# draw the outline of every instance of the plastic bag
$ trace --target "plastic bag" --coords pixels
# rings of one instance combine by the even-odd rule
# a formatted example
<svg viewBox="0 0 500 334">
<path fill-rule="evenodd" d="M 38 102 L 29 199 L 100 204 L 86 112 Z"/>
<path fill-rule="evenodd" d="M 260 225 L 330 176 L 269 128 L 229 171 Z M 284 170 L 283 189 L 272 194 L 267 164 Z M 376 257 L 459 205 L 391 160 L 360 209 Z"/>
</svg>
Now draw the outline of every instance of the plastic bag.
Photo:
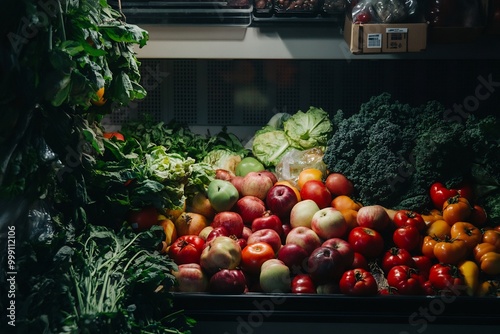
<svg viewBox="0 0 500 334">
<path fill-rule="evenodd" d="M 355 23 L 398 23 L 408 21 L 411 17 L 416 15 L 418 11 L 418 1 L 414 0 L 361 0 L 356 3 L 352 1 L 353 6 L 351 11 L 352 21 Z"/>
<path fill-rule="evenodd" d="M 315 168 L 323 171 L 324 176 L 326 173 L 326 165 L 323 161 L 323 157 L 324 153 L 322 149 L 316 147 L 310 149 L 304 150 L 292 149 L 283 156 L 280 162 L 276 165 L 275 170 L 278 180 L 285 180 L 289 181 L 296 186 L 300 172 L 307 168 Z"/>
<path fill-rule="evenodd" d="M 30 239 L 34 241 L 43 242 L 52 239 L 54 235 L 54 228 L 51 216 L 49 212 L 48 207 L 44 200 L 38 200 L 33 204 L 28 213 L 28 221 L 30 228 Z"/>
</svg>

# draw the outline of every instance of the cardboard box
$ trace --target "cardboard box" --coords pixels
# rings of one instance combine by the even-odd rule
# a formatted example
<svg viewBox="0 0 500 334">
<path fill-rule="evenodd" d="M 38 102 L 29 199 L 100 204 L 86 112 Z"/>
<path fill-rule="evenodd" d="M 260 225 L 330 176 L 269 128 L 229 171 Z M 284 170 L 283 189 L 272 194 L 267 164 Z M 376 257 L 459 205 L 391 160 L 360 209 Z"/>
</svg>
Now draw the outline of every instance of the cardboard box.
<svg viewBox="0 0 500 334">
<path fill-rule="evenodd" d="M 425 51 L 427 44 L 427 28 L 428 24 L 426 22 L 416 23 L 380 24 L 353 24 L 352 19 L 346 16 L 344 27 L 344 37 L 350 49 L 353 54 L 393 53 L 416 52 Z"/>
</svg>

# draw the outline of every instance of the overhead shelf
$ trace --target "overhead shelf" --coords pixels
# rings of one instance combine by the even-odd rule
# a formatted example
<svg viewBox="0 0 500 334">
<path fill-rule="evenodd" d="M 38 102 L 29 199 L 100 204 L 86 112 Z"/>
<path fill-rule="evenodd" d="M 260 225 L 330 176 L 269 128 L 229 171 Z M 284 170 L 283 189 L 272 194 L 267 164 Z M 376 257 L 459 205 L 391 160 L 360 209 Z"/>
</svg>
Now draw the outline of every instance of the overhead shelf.
<svg viewBox="0 0 500 334">
<path fill-rule="evenodd" d="M 454 43 L 444 44 L 428 43 L 427 50 L 422 52 L 410 53 L 360 55 L 352 55 L 344 39 L 341 25 L 332 23 L 328 25 L 285 24 L 242 27 L 223 27 L 219 26 L 211 27 L 159 25 L 144 24 L 140 26 L 149 32 L 150 39 L 145 47 L 136 50 L 139 58 L 160 59 L 298 59 L 343 59 L 347 60 L 390 59 L 497 59 L 500 52 L 500 36 L 483 36 L 471 43 Z"/>
<path fill-rule="evenodd" d="M 251 25 L 253 8 L 250 1 L 238 1 L 238 3 L 229 1 L 144 1 L 137 0 L 133 1 L 121 2 L 121 9 L 118 1 L 112 0 L 109 3 L 115 8 L 121 10 L 127 19 L 127 22 L 134 24 L 157 24 L 180 25 L 232 26 L 245 27 Z"/>
</svg>

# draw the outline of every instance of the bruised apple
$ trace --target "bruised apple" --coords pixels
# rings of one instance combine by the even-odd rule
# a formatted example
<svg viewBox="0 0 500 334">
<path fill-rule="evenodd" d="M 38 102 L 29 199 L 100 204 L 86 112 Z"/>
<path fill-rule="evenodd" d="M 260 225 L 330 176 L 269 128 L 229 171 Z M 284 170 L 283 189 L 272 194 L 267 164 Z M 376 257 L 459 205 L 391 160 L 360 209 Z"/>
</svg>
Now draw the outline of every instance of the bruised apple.
<svg viewBox="0 0 500 334">
<path fill-rule="evenodd" d="M 185 264 L 178 265 L 178 269 L 172 272 L 178 284 L 173 288 L 177 291 L 182 292 L 206 292 L 208 289 L 209 281 L 207 276 L 198 263 L 191 263 Z"/>
<path fill-rule="evenodd" d="M 200 259 L 200 264 L 203 269 L 207 271 L 210 275 L 222 269 L 233 269 L 237 268 L 241 260 L 241 247 L 236 241 L 230 237 L 224 236 L 219 236 L 211 241 L 203 250 Z"/>
<path fill-rule="evenodd" d="M 263 292 L 268 293 L 283 293 L 291 291 L 291 282 L 290 269 L 281 261 L 277 259 L 269 259 L 262 264 L 259 278 L 260 286 Z"/>
</svg>

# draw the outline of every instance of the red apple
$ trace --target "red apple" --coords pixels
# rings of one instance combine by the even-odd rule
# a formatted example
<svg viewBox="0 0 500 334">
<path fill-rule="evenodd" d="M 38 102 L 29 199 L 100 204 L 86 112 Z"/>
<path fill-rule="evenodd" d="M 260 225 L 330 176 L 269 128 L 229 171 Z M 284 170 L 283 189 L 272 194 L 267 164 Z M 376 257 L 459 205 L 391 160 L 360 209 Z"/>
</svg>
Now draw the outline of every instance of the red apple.
<svg viewBox="0 0 500 334">
<path fill-rule="evenodd" d="M 321 245 L 321 240 L 319 236 L 311 229 L 303 226 L 299 226 L 292 229 L 288 234 L 285 241 L 285 244 L 296 244 L 300 246 L 305 249 L 308 254 L 311 254 L 312 251 Z"/>
<path fill-rule="evenodd" d="M 184 292 L 206 292 L 208 289 L 209 281 L 207 276 L 198 263 L 190 263 L 188 264 L 184 264 L 178 265 L 178 269 L 172 273 L 176 280 L 178 284 L 173 288 L 177 291 Z"/>
<path fill-rule="evenodd" d="M 235 175 L 234 173 L 228 170 L 219 168 L 215 170 L 215 178 L 218 179 L 230 181 Z"/>
<path fill-rule="evenodd" d="M 242 249 L 246 247 L 247 245 L 247 239 L 241 237 L 241 238 L 236 239 L 236 241 L 240 247 Z"/>
<path fill-rule="evenodd" d="M 328 207 L 321 209 L 314 214 L 311 221 L 311 229 L 318 234 L 319 237 L 323 239 L 337 238 L 342 237 L 345 233 L 347 229 L 347 223 L 344 217 L 340 211 L 332 207 Z"/>
<path fill-rule="evenodd" d="M 313 251 L 308 258 L 307 265 L 307 270 L 316 285 L 334 282 L 338 282 L 338 281 L 344 272 L 345 268 L 344 260 L 338 251 L 329 247 L 320 246 Z"/>
<path fill-rule="evenodd" d="M 266 175 L 265 175 L 260 172 L 250 172 L 243 177 L 241 192 L 243 196 L 252 195 L 264 200 L 269 190 L 273 185 L 273 181 Z"/>
<path fill-rule="evenodd" d="M 242 186 L 244 177 L 242 176 L 234 176 L 234 177 L 230 179 L 230 181 L 237 190 L 241 198 L 243 196 L 242 193 Z"/>
<path fill-rule="evenodd" d="M 306 250 L 302 247 L 296 244 L 284 244 L 280 249 L 277 254 L 277 258 L 285 263 L 289 267 L 292 274 L 298 274 L 304 272 L 306 268 L 307 259 L 309 255 Z"/>
<path fill-rule="evenodd" d="M 354 187 L 351 181 L 341 173 L 330 173 L 325 180 L 325 184 L 328 189 L 333 196 L 345 195 L 350 196 L 354 191 Z"/>
<path fill-rule="evenodd" d="M 300 201 L 294 205 L 290 213 L 290 226 L 295 227 L 300 226 L 311 227 L 311 221 L 313 216 L 316 212 L 320 210 L 316 202 L 310 199 L 306 199 Z"/>
<path fill-rule="evenodd" d="M 263 215 L 266 210 L 266 206 L 263 200 L 255 196 L 249 195 L 242 197 L 237 201 L 233 210 L 239 213 L 243 220 L 244 224 L 251 224 L 254 219 Z"/>
<path fill-rule="evenodd" d="M 379 205 L 372 205 L 368 206 L 364 206 L 359 209 L 356 218 L 358 226 L 365 227 L 381 232 L 390 225 L 389 224 L 391 221 L 389 216 L 385 208 Z"/>
<path fill-rule="evenodd" d="M 291 211 L 294 205 L 298 203 L 297 197 L 293 189 L 285 185 L 281 184 L 277 184 L 270 188 L 265 199 L 266 206 L 268 210 L 277 215 L 284 222 L 289 222 L 290 216 Z"/>
<path fill-rule="evenodd" d="M 283 242 L 285 241 L 288 234 L 291 230 L 293 227 L 288 223 L 284 223 L 283 225 L 282 223 L 283 233 L 284 231 L 283 236 Z"/>
<path fill-rule="evenodd" d="M 246 286 L 246 278 L 242 270 L 238 269 L 222 269 L 211 276 L 209 283 L 209 290 L 211 293 L 222 294 L 241 294 L 245 292 Z"/>
<path fill-rule="evenodd" d="M 269 244 L 273 249 L 276 254 L 282 246 L 281 239 L 280 235 L 274 229 L 264 228 L 266 229 L 261 229 L 254 232 L 248 237 L 247 242 L 248 245 L 254 244 L 260 242 L 264 242 Z"/>
<path fill-rule="evenodd" d="M 268 170 L 264 170 L 259 172 L 264 175 L 269 177 L 271 180 L 273 184 L 274 185 L 278 180 L 276 175 L 272 172 Z"/>
<path fill-rule="evenodd" d="M 249 236 L 253 233 L 250 227 L 246 226 L 244 226 L 243 231 L 241 237 L 242 238 L 246 240 L 247 240 Z"/>
<path fill-rule="evenodd" d="M 232 211 L 224 211 L 216 214 L 213 219 L 211 225 L 214 228 L 221 226 L 225 228 L 229 235 L 233 235 L 237 237 L 237 238 L 241 237 L 243 230 L 244 225 L 242 217 L 236 212 Z"/>
<path fill-rule="evenodd" d="M 350 268 L 354 260 L 354 254 L 355 254 L 354 250 L 350 244 L 349 243 L 349 242 L 341 238 L 334 237 L 326 240 L 322 243 L 323 248 L 324 247 L 329 247 L 338 251 L 342 257 L 344 261 L 346 268 Z"/>
<path fill-rule="evenodd" d="M 223 226 L 220 226 L 216 227 L 212 227 L 212 229 L 207 236 L 207 237 L 205 240 L 204 248 L 205 247 L 207 247 L 212 240 L 219 236 L 229 236 L 227 229 Z"/>
<path fill-rule="evenodd" d="M 282 237 L 284 233 L 282 225 L 283 225 L 281 219 L 277 215 L 273 214 L 267 209 L 262 216 L 256 218 L 252 221 L 251 228 L 253 232 L 263 229 L 273 229 Z"/>
</svg>

